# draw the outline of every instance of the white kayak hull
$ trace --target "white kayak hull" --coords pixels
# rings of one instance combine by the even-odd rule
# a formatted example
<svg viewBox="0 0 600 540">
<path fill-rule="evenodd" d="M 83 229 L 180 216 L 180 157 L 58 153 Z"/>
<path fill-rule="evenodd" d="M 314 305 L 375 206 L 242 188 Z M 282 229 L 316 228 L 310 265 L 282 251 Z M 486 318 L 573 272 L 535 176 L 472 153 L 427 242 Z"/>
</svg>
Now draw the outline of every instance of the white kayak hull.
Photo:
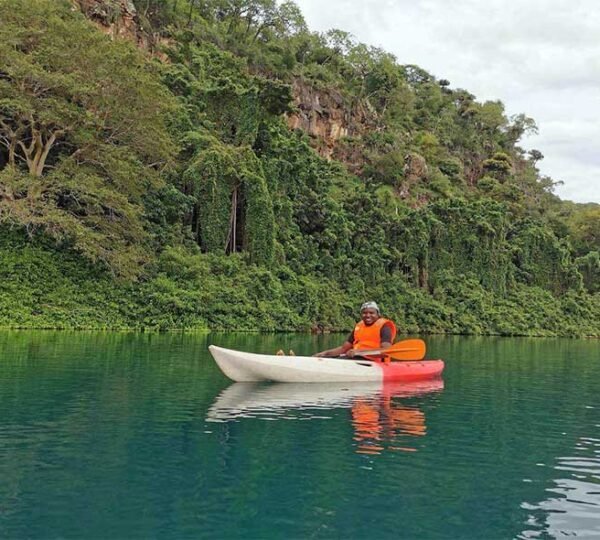
<svg viewBox="0 0 600 540">
<path fill-rule="evenodd" d="M 208 348 L 224 375 L 237 382 L 254 382 L 263 381 L 311 383 L 336 382 L 365 382 L 408 381 L 429 379 L 440 375 L 444 366 L 441 360 L 410 362 L 395 362 L 388 364 L 359 359 L 355 360 L 333 358 L 267 355 L 237 351 L 212 345 Z"/>
</svg>

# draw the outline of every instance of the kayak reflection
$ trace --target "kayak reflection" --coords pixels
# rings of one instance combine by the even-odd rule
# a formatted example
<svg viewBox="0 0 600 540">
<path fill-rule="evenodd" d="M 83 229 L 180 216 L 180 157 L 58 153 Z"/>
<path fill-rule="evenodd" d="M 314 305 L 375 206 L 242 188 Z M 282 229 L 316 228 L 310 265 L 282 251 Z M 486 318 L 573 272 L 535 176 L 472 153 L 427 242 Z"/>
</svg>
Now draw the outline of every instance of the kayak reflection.
<svg viewBox="0 0 600 540">
<path fill-rule="evenodd" d="M 408 383 L 312 383 L 234 383 L 220 393 L 209 410 L 206 419 L 210 422 L 238 421 L 245 418 L 282 419 L 303 419 L 328 418 L 326 411 L 336 408 L 350 409 L 357 453 L 375 454 L 387 450 L 413 451 L 417 449 L 407 444 L 395 444 L 399 440 L 408 437 L 423 437 L 426 433 L 425 414 L 415 405 L 406 403 L 407 398 L 442 391 L 444 386 L 442 379 Z"/>
</svg>

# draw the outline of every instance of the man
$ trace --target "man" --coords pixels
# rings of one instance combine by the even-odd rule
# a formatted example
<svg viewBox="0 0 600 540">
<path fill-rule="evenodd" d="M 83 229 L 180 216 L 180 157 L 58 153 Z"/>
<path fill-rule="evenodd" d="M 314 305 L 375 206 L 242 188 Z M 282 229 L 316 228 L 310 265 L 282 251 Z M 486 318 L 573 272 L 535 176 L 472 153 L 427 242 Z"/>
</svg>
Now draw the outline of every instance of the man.
<svg viewBox="0 0 600 540">
<path fill-rule="evenodd" d="M 336 357 L 344 355 L 350 358 L 360 356 L 360 350 L 379 349 L 390 347 L 394 341 L 396 334 L 396 328 L 394 323 L 390 320 L 381 317 L 379 308 L 376 302 L 370 301 L 364 303 L 361 307 L 361 321 L 357 323 L 354 329 L 343 344 L 335 348 L 316 353 L 314 356 L 323 357 Z M 374 358 L 381 359 L 381 357 L 372 357 Z"/>
</svg>

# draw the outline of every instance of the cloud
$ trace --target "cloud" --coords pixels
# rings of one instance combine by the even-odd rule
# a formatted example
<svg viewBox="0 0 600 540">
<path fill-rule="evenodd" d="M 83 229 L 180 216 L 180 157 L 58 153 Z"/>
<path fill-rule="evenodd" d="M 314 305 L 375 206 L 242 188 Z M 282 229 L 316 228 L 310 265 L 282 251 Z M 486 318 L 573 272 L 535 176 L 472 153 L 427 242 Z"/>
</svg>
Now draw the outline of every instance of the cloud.
<svg viewBox="0 0 600 540">
<path fill-rule="evenodd" d="M 509 114 L 524 113 L 534 118 L 540 129 L 539 136 L 526 139 L 522 146 L 538 148 L 547 157 L 540 166 L 543 173 L 565 184 L 556 190 L 559 196 L 581 202 L 600 201 L 600 172 L 596 155 L 600 146 L 600 130 L 593 125 L 600 116 L 598 89 L 600 85 L 600 43 L 597 30 L 600 26 L 600 5 L 592 0 L 513 0 L 509 2 L 502 0 L 396 0 L 297 0 L 311 29 L 319 31 L 336 28 L 352 32 L 359 41 L 380 47 L 394 54 L 402 64 L 417 64 L 437 77 L 450 80 L 453 87 L 465 88 L 482 100 L 502 100 Z"/>
</svg>

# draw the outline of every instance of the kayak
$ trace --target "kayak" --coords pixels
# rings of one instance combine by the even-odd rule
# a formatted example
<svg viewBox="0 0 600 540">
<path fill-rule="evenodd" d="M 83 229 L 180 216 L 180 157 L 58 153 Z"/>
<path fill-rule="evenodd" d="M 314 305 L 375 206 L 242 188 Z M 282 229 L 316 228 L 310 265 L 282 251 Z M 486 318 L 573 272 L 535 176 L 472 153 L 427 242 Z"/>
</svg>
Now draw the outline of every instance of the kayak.
<svg viewBox="0 0 600 540">
<path fill-rule="evenodd" d="M 312 384 L 296 383 L 238 382 L 233 383 L 219 394 L 214 403 L 209 409 L 206 420 L 212 422 L 224 422 L 244 418 L 264 418 L 271 419 L 291 411 L 306 409 L 329 409 L 333 407 L 350 408 L 357 400 L 375 402 L 379 399 L 405 398 L 443 391 L 444 385 L 442 378 L 435 379 L 405 383 L 399 382 L 384 383 L 378 382 L 330 383 L 316 383 Z"/>
<path fill-rule="evenodd" d="M 315 383 L 324 382 L 407 382 L 432 379 L 440 376 L 444 368 L 444 362 L 440 360 L 406 361 L 385 363 L 361 359 L 351 359 L 316 357 L 267 355 L 233 350 L 212 345 L 208 348 L 219 367 L 227 377 L 237 382 L 251 382 L 262 381 Z"/>
</svg>

